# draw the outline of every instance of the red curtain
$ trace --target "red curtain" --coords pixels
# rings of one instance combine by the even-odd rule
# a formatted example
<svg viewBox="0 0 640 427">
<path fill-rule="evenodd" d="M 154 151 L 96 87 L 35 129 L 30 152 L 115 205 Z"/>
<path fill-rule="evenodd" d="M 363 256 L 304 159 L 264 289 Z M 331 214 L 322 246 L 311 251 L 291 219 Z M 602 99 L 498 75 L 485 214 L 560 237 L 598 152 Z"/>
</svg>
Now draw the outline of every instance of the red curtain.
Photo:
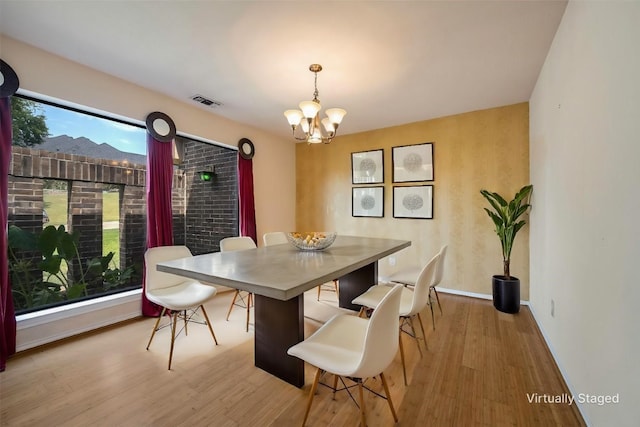
<svg viewBox="0 0 640 427">
<path fill-rule="evenodd" d="M 0 98 L 0 221 L 2 228 L 0 235 L 0 332 L 0 371 L 4 371 L 7 358 L 16 352 L 16 322 L 8 268 L 8 177 L 11 159 L 12 133 L 12 122 L 10 104 L 10 97 Z"/>
<path fill-rule="evenodd" d="M 239 201 L 239 215 L 240 235 L 251 237 L 257 245 L 256 219 L 255 215 L 254 192 L 252 164 L 252 159 L 245 159 L 241 156 L 238 156 Z"/>
<path fill-rule="evenodd" d="M 173 169 L 172 142 L 160 142 L 147 132 L 147 158 L 146 181 L 147 205 L 147 248 L 173 245 L 172 202 L 172 187 Z M 162 308 L 147 299 L 143 288 L 142 299 L 142 315 L 155 317 L 159 316 Z M 143 287 L 146 279 L 143 275 Z"/>
</svg>

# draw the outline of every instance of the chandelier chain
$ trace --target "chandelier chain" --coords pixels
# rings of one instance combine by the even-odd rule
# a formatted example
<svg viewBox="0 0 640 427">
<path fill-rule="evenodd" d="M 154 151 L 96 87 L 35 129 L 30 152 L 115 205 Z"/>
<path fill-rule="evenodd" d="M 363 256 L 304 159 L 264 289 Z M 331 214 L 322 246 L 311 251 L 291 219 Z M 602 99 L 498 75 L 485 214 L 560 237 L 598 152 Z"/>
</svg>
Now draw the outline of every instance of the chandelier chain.
<svg viewBox="0 0 640 427">
<path fill-rule="evenodd" d="M 314 73 L 314 95 L 314 102 L 318 102 L 319 104 L 318 96 L 319 94 L 317 86 L 317 81 L 318 73 L 316 70 Z"/>
</svg>

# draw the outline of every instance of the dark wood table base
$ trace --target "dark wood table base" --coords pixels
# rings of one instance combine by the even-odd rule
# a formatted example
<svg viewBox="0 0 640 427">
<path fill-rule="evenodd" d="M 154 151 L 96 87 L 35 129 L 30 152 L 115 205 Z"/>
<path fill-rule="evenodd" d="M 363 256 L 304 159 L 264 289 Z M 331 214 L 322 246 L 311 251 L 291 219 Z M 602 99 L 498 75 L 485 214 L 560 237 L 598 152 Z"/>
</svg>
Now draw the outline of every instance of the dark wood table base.
<svg viewBox="0 0 640 427">
<path fill-rule="evenodd" d="M 288 355 L 287 350 L 292 346 L 304 340 L 304 295 L 300 295 L 289 300 L 284 301 L 260 295 L 254 295 L 255 317 L 255 366 L 260 368 L 285 381 L 297 387 L 302 387 L 304 383 L 304 362 L 300 359 Z"/>
<path fill-rule="evenodd" d="M 285 381 L 297 387 L 304 387 L 304 362 L 300 359 L 288 355 L 287 350 L 292 346 L 304 340 L 304 294 L 285 301 L 254 294 L 255 314 L 255 366 L 260 368 Z M 377 261 L 339 278 L 340 291 L 339 307 L 358 311 L 360 306 L 350 304 L 352 300 L 363 293 L 377 282 Z"/>
</svg>

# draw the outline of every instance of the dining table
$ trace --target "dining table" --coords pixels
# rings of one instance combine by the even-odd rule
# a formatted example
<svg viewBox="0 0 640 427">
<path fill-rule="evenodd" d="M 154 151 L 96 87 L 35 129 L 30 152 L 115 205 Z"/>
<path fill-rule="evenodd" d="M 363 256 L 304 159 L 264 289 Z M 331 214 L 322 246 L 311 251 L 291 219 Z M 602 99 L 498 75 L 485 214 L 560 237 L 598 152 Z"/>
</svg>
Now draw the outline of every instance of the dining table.
<svg viewBox="0 0 640 427">
<path fill-rule="evenodd" d="M 334 243 L 326 249 L 313 251 L 301 250 L 288 243 L 238 251 L 209 253 L 158 263 L 157 270 L 198 280 L 211 285 L 220 285 L 253 293 L 255 316 L 254 362 L 256 366 L 297 387 L 304 386 L 304 362 L 287 354 L 288 348 L 304 340 L 304 292 L 334 279 L 339 279 L 339 307 L 358 311 L 360 307 L 350 302 L 378 281 L 378 260 L 410 246 L 410 241 L 393 239 L 338 235 Z"/>
</svg>

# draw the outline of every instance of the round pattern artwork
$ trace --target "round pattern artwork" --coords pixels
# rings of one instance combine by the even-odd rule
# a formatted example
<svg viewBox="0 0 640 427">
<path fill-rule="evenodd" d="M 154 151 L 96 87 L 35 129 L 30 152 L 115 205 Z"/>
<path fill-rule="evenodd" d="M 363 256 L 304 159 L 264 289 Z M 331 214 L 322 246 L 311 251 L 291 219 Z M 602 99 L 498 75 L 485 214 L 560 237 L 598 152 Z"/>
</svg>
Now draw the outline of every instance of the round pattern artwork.
<svg viewBox="0 0 640 427">
<path fill-rule="evenodd" d="M 412 172 L 418 172 L 420 169 L 423 162 L 422 158 L 419 154 L 415 153 L 410 153 L 404 157 L 403 162 L 403 166 L 405 170 Z"/>
<path fill-rule="evenodd" d="M 402 200 L 402 204 L 407 210 L 412 211 L 417 210 L 423 207 L 424 203 L 423 198 L 417 194 L 406 194 Z"/>
<path fill-rule="evenodd" d="M 364 210 L 371 210 L 375 207 L 376 203 L 375 199 L 373 196 L 369 195 L 365 195 L 361 198 L 360 202 L 361 208 Z"/>
<path fill-rule="evenodd" d="M 366 176 L 370 177 L 374 175 L 376 171 L 377 168 L 375 162 L 371 159 L 367 158 L 360 160 L 359 166 L 359 170 Z"/>
</svg>

